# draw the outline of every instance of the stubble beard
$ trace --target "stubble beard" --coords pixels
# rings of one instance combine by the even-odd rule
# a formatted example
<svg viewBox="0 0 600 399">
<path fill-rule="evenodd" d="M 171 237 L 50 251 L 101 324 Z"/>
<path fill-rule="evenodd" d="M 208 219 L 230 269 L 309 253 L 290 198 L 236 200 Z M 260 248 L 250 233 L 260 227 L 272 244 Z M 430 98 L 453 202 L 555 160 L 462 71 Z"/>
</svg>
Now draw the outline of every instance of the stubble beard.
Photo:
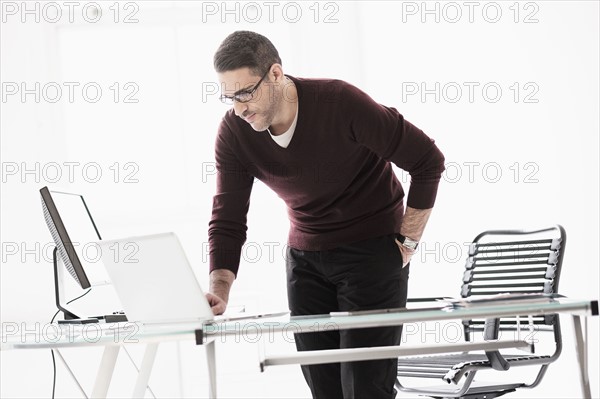
<svg viewBox="0 0 600 399">
<path fill-rule="evenodd" d="M 280 110 L 282 106 L 282 96 L 281 91 L 277 88 L 275 88 L 270 95 L 268 103 L 269 107 L 265 111 L 261 113 L 263 117 L 263 121 L 260 126 L 252 127 L 257 131 L 264 131 L 268 129 L 272 124 L 277 114 Z"/>
</svg>

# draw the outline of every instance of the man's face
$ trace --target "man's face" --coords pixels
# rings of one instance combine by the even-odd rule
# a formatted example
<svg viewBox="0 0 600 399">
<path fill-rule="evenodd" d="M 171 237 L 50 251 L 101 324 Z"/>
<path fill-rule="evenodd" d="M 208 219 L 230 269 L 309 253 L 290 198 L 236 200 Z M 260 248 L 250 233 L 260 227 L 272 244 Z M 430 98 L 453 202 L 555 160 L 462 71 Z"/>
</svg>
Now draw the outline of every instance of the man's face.
<svg viewBox="0 0 600 399">
<path fill-rule="evenodd" d="M 251 100 L 243 103 L 235 100 L 233 106 L 236 115 L 246 121 L 256 131 L 264 131 L 272 124 L 280 108 L 281 96 L 280 90 L 272 81 L 270 71 L 254 92 Z M 233 96 L 240 93 L 252 91 L 260 81 L 262 76 L 257 76 L 253 75 L 249 68 L 241 68 L 236 70 L 223 72 L 218 74 L 219 79 L 221 86 L 222 94 L 228 96 Z"/>
</svg>

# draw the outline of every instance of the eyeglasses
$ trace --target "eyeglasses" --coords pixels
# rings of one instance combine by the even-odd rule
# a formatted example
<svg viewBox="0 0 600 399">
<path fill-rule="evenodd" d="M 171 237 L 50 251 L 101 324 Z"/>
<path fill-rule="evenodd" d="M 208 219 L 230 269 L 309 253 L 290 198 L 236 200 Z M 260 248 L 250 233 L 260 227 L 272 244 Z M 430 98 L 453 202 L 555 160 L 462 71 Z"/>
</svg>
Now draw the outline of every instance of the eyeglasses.
<svg viewBox="0 0 600 399">
<path fill-rule="evenodd" d="M 232 105 L 234 102 L 246 103 L 252 100 L 255 92 L 266 77 L 271 69 L 269 68 L 259 81 L 253 88 L 239 91 L 232 96 L 222 95 L 219 98 L 222 102 L 228 105 Z"/>
</svg>

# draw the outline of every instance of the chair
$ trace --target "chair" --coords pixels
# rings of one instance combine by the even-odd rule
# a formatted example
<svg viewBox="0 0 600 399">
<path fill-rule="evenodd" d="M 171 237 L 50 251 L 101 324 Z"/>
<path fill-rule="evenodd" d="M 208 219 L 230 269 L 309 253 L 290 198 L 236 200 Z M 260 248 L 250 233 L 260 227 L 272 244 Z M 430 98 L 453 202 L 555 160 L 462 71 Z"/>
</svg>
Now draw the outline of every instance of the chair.
<svg viewBox="0 0 600 399">
<path fill-rule="evenodd" d="M 466 320 L 462 322 L 465 340 L 472 341 L 475 333 L 482 332 L 486 341 L 497 339 L 500 331 L 511 331 L 515 334 L 527 333 L 535 329 L 537 339 L 539 331 L 551 331 L 555 342 L 549 342 L 555 351 L 550 355 L 528 354 L 501 354 L 498 350 L 481 353 L 464 353 L 399 359 L 396 387 L 402 391 L 437 398 L 494 398 L 521 388 L 533 388 L 540 383 L 550 363 L 554 362 L 561 353 L 562 341 L 558 314 L 549 315 L 479 320 Z M 557 294 L 559 280 L 566 241 L 566 233 L 562 226 L 557 225 L 546 229 L 533 231 L 503 230 L 486 231 L 478 235 L 470 245 L 461 287 L 461 298 L 476 298 L 476 296 L 506 293 L 530 293 Z M 532 383 L 516 382 L 482 384 L 474 381 L 476 373 L 483 370 L 502 371 L 521 366 L 540 366 L 536 379 Z M 409 387 L 401 384 L 401 377 L 404 382 L 408 377 L 437 379 L 448 384 L 433 387 Z"/>
</svg>

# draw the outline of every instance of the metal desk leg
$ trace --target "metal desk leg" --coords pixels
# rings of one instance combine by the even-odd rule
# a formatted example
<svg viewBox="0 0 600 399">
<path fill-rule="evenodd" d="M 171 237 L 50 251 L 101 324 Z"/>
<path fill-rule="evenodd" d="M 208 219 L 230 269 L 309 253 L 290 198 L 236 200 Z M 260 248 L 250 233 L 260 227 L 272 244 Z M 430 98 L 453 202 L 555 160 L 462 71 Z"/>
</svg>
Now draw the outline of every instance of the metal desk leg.
<svg viewBox="0 0 600 399">
<path fill-rule="evenodd" d="M 110 384 L 120 347 L 121 346 L 116 345 L 105 346 L 103 355 L 91 396 L 93 398 L 106 398 L 108 389 Z"/>
<path fill-rule="evenodd" d="M 139 372 L 136 380 L 136 384 L 131 398 L 144 398 L 146 390 L 152 369 L 158 347 L 158 343 L 152 343 L 147 345 Z"/>
<path fill-rule="evenodd" d="M 76 377 L 71 369 L 62 355 L 62 354 L 59 349 L 55 349 L 52 351 L 54 351 L 65 367 L 68 371 L 72 378 L 74 380 L 78 387 L 81 393 L 83 398 L 87 399 L 88 397 L 83 388 Z"/>
<path fill-rule="evenodd" d="M 580 373 L 582 393 L 584 398 L 591 398 L 591 392 L 587 364 L 587 321 L 585 325 L 585 337 L 583 336 L 581 324 L 581 317 L 577 315 L 572 315 L 573 319 L 576 341 L 577 356 L 580 368 Z"/>
<path fill-rule="evenodd" d="M 208 368 L 209 384 L 209 398 L 213 399 L 217 397 L 217 391 L 216 368 L 215 343 L 215 340 L 209 342 L 204 344 L 206 351 L 206 355 Z"/>
</svg>

